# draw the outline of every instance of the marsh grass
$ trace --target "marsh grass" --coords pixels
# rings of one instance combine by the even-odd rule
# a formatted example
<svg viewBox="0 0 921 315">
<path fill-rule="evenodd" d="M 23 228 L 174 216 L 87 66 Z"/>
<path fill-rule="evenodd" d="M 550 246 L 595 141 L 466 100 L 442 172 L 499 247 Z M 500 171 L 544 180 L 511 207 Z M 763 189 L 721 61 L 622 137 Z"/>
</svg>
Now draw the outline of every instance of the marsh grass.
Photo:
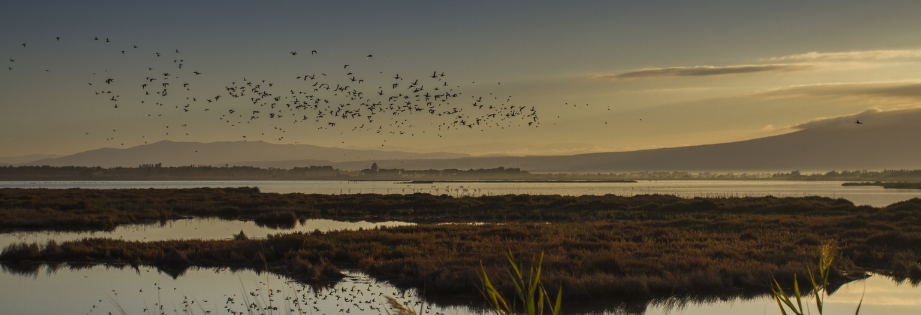
<svg viewBox="0 0 921 315">
<path fill-rule="evenodd" d="M 402 288 L 424 288 L 430 296 L 475 295 L 481 274 L 476 268 L 481 260 L 488 274 L 504 274 L 509 260 L 503 253 L 509 249 L 526 256 L 536 256 L 545 250 L 550 253 L 543 257 L 541 279 L 563 287 L 564 301 L 582 301 L 617 298 L 647 300 L 672 296 L 770 293 L 772 277 L 782 283 L 808 278 L 807 267 L 816 270 L 814 254 L 822 245 L 818 239 L 840 235 L 842 255 L 828 273 L 829 282 L 841 283 L 860 276 L 865 268 L 887 268 L 892 265 L 891 257 L 899 256 L 906 263 L 920 261 L 910 244 L 921 241 L 921 233 L 884 231 L 869 228 L 859 234 L 847 233 L 852 218 L 789 216 L 742 216 L 713 220 L 687 220 L 592 222 L 570 222 L 550 224 L 518 223 L 472 225 L 466 224 L 435 224 L 321 233 L 297 233 L 274 235 L 261 239 L 235 240 L 181 240 L 150 242 L 135 242 L 106 239 L 89 239 L 59 243 L 10 245 L 0 255 L 0 261 L 10 265 L 26 263 L 98 263 L 150 265 L 178 274 L 191 267 L 222 267 L 264 269 L 304 281 L 326 281 L 341 278 L 337 265 L 357 269 Z M 505 277 L 489 279 L 498 292 L 514 292 L 514 283 Z M 877 245 L 875 241 L 890 239 L 902 240 L 901 244 Z M 756 238 L 740 238 L 743 231 L 750 231 Z"/>
<path fill-rule="evenodd" d="M 823 314 L 825 298 L 827 298 L 829 294 L 828 290 L 830 270 L 837 251 L 837 243 L 829 241 L 822 248 L 817 269 L 819 282 L 817 283 L 816 278 L 811 269 L 807 269 L 809 276 L 812 293 L 815 299 L 816 308 L 819 314 Z M 773 297 L 777 303 L 778 307 L 783 315 L 787 315 L 786 308 L 796 315 L 805 315 L 808 311 L 808 302 L 805 308 L 803 305 L 804 295 L 800 290 L 800 286 L 795 275 L 793 281 L 793 294 L 789 295 L 785 292 L 782 286 L 774 278 L 772 290 Z M 854 314 L 859 315 L 860 307 L 862 306 L 863 296 L 862 296 Z M 795 299 L 796 304 L 791 300 L 791 296 Z"/>
<path fill-rule="evenodd" d="M 55 228 L 67 225 L 53 218 L 109 218 L 116 224 L 135 222 L 146 217 L 201 215 L 278 218 L 290 221 L 294 217 L 402 218 L 424 222 L 499 222 L 503 224 L 421 224 L 414 226 L 320 233 L 295 233 L 256 239 L 237 237 L 232 240 L 180 240 L 153 242 L 131 242 L 108 239 L 89 239 L 58 243 L 9 245 L 0 255 L 4 268 L 29 273 L 28 263 L 99 263 L 156 266 L 178 276 L 191 267 L 265 268 L 304 281 L 326 281 L 341 278 L 337 265 L 355 268 L 405 288 L 425 288 L 432 296 L 475 295 L 481 274 L 475 267 L 481 261 L 488 274 L 503 274 L 508 260 L 502 253 L 509 249 L 526 256 L 535 256 L 546 250 L 542 280 L 562 286 L 566 302 L 615 298 L 646 300 L 678 295 L 771 293 L 773 278 L 782 284 L 809 277 L 809 272 L 816 269 L 814 254 L 824 239 L 836 239 L 842 244 L 835 265 L 826 268 L 830 284 L 847 282 L 868 269 L 921 282 L 921 199 L 913 199 L 881 208 L 856 206 L 846 200 L 814 197 L 794 198 L 705 198 L 685 199 L 667 195 L 617 196 L 539 196 L 517 195 L 470 197 L 415 195 L 343 195 L 265 194 L 251 188 L 201 189 L 88 190 L 0 189 L 0 227 L 42 226 L 53 220 Z M 492 285 L 500 292 L 513 292 L 515 285 L 510 279 L 492 278 Z M 35 216 L 45 210 L 49 216 Z"/>
<path fill-rule="evenodd" d="M 515 289 L 515 295 L 524 307 L 524 314 L 533 315 L 544 315 L 545 300 L 553 315 L 559 315 L 562 301 L 562 287 L 561 285 L 554 303 L 540 279 L 543 256 L 542 252 L 536 266 L 533 256 L 526 280 L 516 262 L 510 249 L 505 255 L 511 267 L 508 274 L 511 279 Z M 481 293 L 498 315 L 506 315 L 520 313 L 514 306 L 518 303 L 510 302 L 492 284 L 481 261 L 480 266 L 482 285 Z"/>
<path fill-rule="evenodd" d="M 0 189 L 0 231 L 29 230 L 110 230 L 121 224 L 147 223 L 198 216 L 257 221 L 260 225 L 281 228 L 290 227 L 299 220 L 309 218 L 356 220 L 399 220 L 415 222 L 566 222 L 612 220 L 634 220 L 711 219 L 722 216 L 801 214 L 820 216 L 862 213 L 869 216 L 891 216 L 893 212 L 908 211 L 917 222 L 921 199 L 915 199 L 882 208 L 856 206 L 847 200 L 818 197 L 779 198 L 773 197 L 729 198 L 681 198 L 669 195 L 603 196 L 518 195 L 462 197 L 416 193 L 409 195 L 356 194 L 342 195 L 261 193 L 257 188 L 235 188 L 151 189 Z"/>
</svg>

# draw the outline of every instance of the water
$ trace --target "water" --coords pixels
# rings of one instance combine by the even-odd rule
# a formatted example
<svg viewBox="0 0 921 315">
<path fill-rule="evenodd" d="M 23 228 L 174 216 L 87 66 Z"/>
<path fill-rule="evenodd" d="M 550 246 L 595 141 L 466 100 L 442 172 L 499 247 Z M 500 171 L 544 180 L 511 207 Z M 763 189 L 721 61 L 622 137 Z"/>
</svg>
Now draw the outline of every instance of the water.
<svg viewBox="0 0 921 315">
<path fill-rule="evenodd" d="M 887 189 L 877 186 L 841 186 L 842 181 L 831 181 L 703 180 L 686 181 L 676 180 L 659 181 L 640 181 L 636 183 L 543 183 L 539 182 L 519 183 L 445 183 L 413 184 L 391 181 L 66 181 L 44 182 L 12 181 L 0 182 L 0 187 L 29 188 L 77 188 L 100 189 L 127 188 L 185 188 L 208 187 L 258 187 L 262 192 L 273 193 L 347 194 L 365 193 L 394 194 L 428 193 L 438 195 L 466 196 L 520 194 L 594 195 L 613 194 L 627 196 L 642 194 L 669 194 L 685 197 L 755 197 L 771 195 L 778 197 L 820 196 L 834 198 L 844 198 L 858 205 L 869 205 L 879 207 L 921 196 L 921 190 L 905 189 Z"/>
<path fill-rule="evenodd" d="M 265 314 L 288 314 L 285 310 L 296 309 L 290 314 L 346 314 L 343 308 L 354 314 L 386 314 L 381 294 L 396 296 L 412 305 L 419 301 L 418 291 L 402 291 L 357 272 L 350 272 L 344 281 L 316 288 L 293 282 L 285 278 L 247 270 L 192 268 L 176 279 L 151 267 L 121 269 L 97 265 L 86 268 L 50 268 L 46 266 L 33 273 L 23 273 L 7 268 L 0 272 L 0 314 L 119 314 L 116 304 L 124 308 L 128 314 L 148 314 L 144 309 L 153 309 L 162 304 L 165 314 L 204 314 L 203 310 L 216 314 L 247 313 L 243 297 L 263 307 L 271 303 L 280 309 Z M 172 188 L 257 186 L 264 192 L 341 194 L 368 193 L 426 193 L 462 196 L 521 194 L 601 195 L 672 194 L 685 197 L 808 196 L 814 195 L 847 199 L 857 204 L 881 206 L 921 196 L 921 191 L 884 189 L 876 186 L 841 186 L 841 182 L 765 181 L 643 181 L 636 183 L 458 183 L 408 184 L 404 182 L 253 181 L 101 182 L 0 182 L 0 187 L 69 188 Z M 147 241 L 173 239 L 226 239 L 242 230 L 250 237 L 264 237 L 269 234 L 297 231 L 356 229 L 411 224 L 403 222 L 345 222 L 329 220 L 307 220 L 290 229 L 282 230 L 259 226 L 251 222 L 195 218 L 150 225 L 123 225 L 110 232 L 21 232 L 0 234 L 0 246 L 15 242 L 46 242 L 51 239 L 62 241 L 94 237 Z M 866 292 L 861 314 L 921 314 L 921 289 L 905 284 L 899 284 L 878 275 L 843 286 L 827 300 L 825 314 L 848 314 L 854 311 L 862 293 Z M 641 313 L 651 314 L 780 314 L 774 301 L 766 296 L 749 299 L 735 299 L 703 303 L 674 301 L 649 304 Z M 484 309 L 438 304 L 420 315 L 482 314 Z M 330 295 L 333 290 L 344 298 L 353 287 L 365 290 L 354 301 L 346 304 Z M 579 310 L 575 313 L 619 313 L 623 311 L 613 306 Z M 482 305 L 480 298 L 472 297 L 466 302 Z M 299 298 L 300 310 L 287 298 Z M 268 296 L 269 287 L 280 291 Z M 374 302 L 363 303 L 371 297 L 377 297 Z M 235 303 L 227 304 L 228 298 L 233 298 Z"/>
<path fill-rule="evenodd" d="M 44 265 L 37 273 L 19 274 L 8 271 L 0 272 L 0 306 L 0 314 L 118 314 L 118 306 L 131 314 L 159 314 L 157 310 L 161 304 L 165 314 L 233 314 L 246 314 L 248 306 L 254 303 L 262 309 L 272 305 L 279 310 L 268 310 L 264 314 L 346 314 L 338 309 L 348 310 L 348 314 L 384 314 L 386 299 L 380 295 L 392 296 L 403 302 L 416 303 L 419 299 L 416 290 L 401 291 L 385 283 L 377 281 L 360 273 L 346 272 L 348 277 L 337 283 L 322 284 L 312 287 L 273 274 L 242 270 L 235 271 L 225 268 L 191 269 L 181 276 L 175 278 L 152 267 L 118 268 L 97 265 L 86 268 L 52 270 Z M 424 314 L 466 314 L 466 308 L 454 306 L 433 306 Z"/>
<path fill-rule="evenodd" d="M 247 306 L 253 303 L 263 309 L 271 304 L 279 310 L 263 311 L 267 314 L 359 314 L 384 315 L 386 307 L 382 295 L 395 297 L 419 310 L 419 292 L 412 290 L 401 291 L 384 281 L 379 281 L 357 272 L 345 272 L 348 276 L 343 281 L 309 286 L 276 275 L 245 270 L 232 271 L 226 268 L 192 268 L 176 279 L 151 267 L 118 268 L 96 265 L 83 268 L 62 267 L 55 270 L 46 266 L 29 273 L 17 273 L 5 268 L 0 274 L 0 314 L 118 314 L 118 305 L 129 314 L 148 314 L 145 309 L 154 310 L 162 305 L 165 314 L 222 314 L 246 314 Z M 892 281 L 881 276 L 873 276 L 865 280 L 849 283 L 841 288 L 826 300 L 825 314 L 853 314 L 862 294 L 865 294 L 860 314 L 918 314 L 921 310 L 921 288 Z M 703 303 L 654 303 L 634 313 L 651 315 L 680 314 L 688 315 L 705 314 L 780 314 L 774 301 L 766 295 L 750 299 L 736 299 Z M 466 297 L 465 302 L 456 304 L 425 303 L 422 315 L 484 314 L 482 298 Z M 621 314 L 621 308 L 603 306 L 595 309 L 562 311 L 566 313 L 599 314 Z M 807 303 L 815 315 L 814 304 L 811 300 Z"/>
<path fill-rule="evenodd" d="M 211 218 L 193 218 L 166 222 L 161 224 L 121 225 L 112 231 L 92 232 L 67 232 L 39 231 L 0 233 L 0 248 L 4 248 L 9 244 L 22 242 L 43 244 L 52 239 L 59 243 L 64 241 L 79 240 L 85 238 L 109 238 L 130 241 L 152 241 L 184 239 L 188 240 L 195 239 L 211 240 L 216 239 L 229 239 L 242 230 L 249 238 L 262 238 L 269 234 L 300 232 L 310 232 L 317 230 L 324 232 L 335 230 L 356 230 L 360 228 L 369 229 L 377 227 L 386 227 L 408 225 L 412 223 L 394 221 L 378 222 L 371 222 L 363 221 L 351 222 L 320 219 L 312 219 L 298 222 L 292 229 L 278 229 L 258 225 L 251 221 L 224 220 Z"/>
</svg>

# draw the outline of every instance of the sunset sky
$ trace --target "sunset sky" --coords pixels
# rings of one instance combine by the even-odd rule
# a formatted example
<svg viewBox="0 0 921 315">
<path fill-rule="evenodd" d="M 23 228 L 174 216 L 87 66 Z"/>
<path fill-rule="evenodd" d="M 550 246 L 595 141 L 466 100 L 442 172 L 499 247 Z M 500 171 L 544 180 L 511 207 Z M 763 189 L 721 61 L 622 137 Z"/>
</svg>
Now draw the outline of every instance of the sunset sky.
<svg viewBox="0 0 921 315">
<path fill-rule="evenodd" d="M 138 3 L 122 1 L 23 1 L 5 4 L 0 14 L 0 155 L 69 154 L 104 147 L 123 148 L 161 141 L 246 141 L 424 152 L 443 150 L 471 154 L 563 154 L 644 149 L 737 141 L 792 132 L 790 127 L 822 118 L 856 114 L 870 109 L 893 110 L 921 107 L 921 2 L 915 1 L 583 1 L 570 3 L 527 1 L 474 2 L 388 1 L 163 1 Z M 373 103 L 378 92 L 409 94 L 410 80 L 425 82 L 424 94 L 445 83 L 460 95 L 438 113 L 456 107 L 467 111 L 458 115 L 488 114 L 485 109 L 470 108 L 473 103 L 521 108 L 522 115 L 463 128 L 445 128 L 453 120 L 423 111 L 336 120 L 312 118 L 294 122 L 301 112 L 270 119 L 264 106 L 259 119 L 247 120 L 257 106 L 247 97 L 229 98 L 226 87 L 244 82 L 272 83 L 273 97 L 314 89 L 302 76 L 312 74 L 328 83 L 358 86 Z M 168 96 L 155 95 L 163 82 L 171 83 Z M 342 102 L 344 92 L 324 97 L 332 103 Z M 220 118 L 242 112 L 247 116 L 230 122 Z M 533 107 L 539 119 L 523 118 Z M 205 102 L 218 94 L 225 97 L 212 103 Z M 350 77 L 366 80 L 360 86 Z"/>
</svg>

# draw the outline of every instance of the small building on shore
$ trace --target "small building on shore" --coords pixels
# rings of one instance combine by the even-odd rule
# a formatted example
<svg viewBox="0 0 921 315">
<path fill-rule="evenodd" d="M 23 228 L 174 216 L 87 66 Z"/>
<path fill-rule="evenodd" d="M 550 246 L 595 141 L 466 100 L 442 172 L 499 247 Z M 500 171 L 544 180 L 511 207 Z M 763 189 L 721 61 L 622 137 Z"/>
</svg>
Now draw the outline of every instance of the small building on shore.
<svg viewBox="0 0 921 315">
<path fill-rule="evenodd" d="M 376 162 L 372 164 L 370 169 L 366 169 L 361 171 L 361 176 L 374 177 L 386 177 L 390 178 L 397 177 L 402 177 L 402 169 L 380 169 Z"/>
</svg>

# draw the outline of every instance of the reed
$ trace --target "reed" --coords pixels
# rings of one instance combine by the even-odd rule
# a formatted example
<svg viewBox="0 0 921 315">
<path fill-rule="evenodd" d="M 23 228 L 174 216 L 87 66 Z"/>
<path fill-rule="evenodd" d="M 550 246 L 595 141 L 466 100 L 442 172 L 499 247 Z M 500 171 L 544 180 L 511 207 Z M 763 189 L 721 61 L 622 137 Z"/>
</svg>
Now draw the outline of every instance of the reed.
<svg viewBox="0 0 921 315">
<path fill-rule="evenodd" d="M 811 269 L 807 269 L 809 276 L 811 287 L 815 300 L 816 308 L 819 314 L 823 314 L 824 306 L 824 301 L 828 294 L 827 288 L 829 283 L 830 270 L 835 257 L 837 245 L 835 242 L 828 242 L 822 247 L 817 270 L 820 282 L 816 283 L 816 278 Z M 775 278 L 773 281 L 774 285 L 772 289 L 773 296 L 782 314 L 787 315 L 786 308 L 796 315 L 805 315 L 808 311 L 808 302 L 806 307 L 803 306 L 803 298 L 797 278 L 794 275 L 793 284 L 793 296 L 796 302 L 795 305 L 789 296 Z M 855 311 L 855 315 L 858 315 L 862 305 L 863 295 Z"/>
<path fill-rule="evenodd" d="M 540 315 L 544 314 L 545 300 L 553 315 L 559 315 L 561 309 L 562 297 L 562 287 L 561 285 L 554 304 L 540 279 L 543 256 L 543 252 L 535 266 L 533 256 L 526 281 L 516 262 L 510 249 L 505 255 L 512 269 L 508 273 L 511 279 L 515 289 L 516 296 L 525 308 L 525 314 L 532 315 Z M 482 273 L 482 288 L 480 292 L 487 300 L 498 315 L 507 315 L 519 313 L 514 307 L 515 303 L 510 304 L 506 298 L 494 287 L 490 281 L 486 270 L 480 261 L 480 270 Z"/>
</svg>

